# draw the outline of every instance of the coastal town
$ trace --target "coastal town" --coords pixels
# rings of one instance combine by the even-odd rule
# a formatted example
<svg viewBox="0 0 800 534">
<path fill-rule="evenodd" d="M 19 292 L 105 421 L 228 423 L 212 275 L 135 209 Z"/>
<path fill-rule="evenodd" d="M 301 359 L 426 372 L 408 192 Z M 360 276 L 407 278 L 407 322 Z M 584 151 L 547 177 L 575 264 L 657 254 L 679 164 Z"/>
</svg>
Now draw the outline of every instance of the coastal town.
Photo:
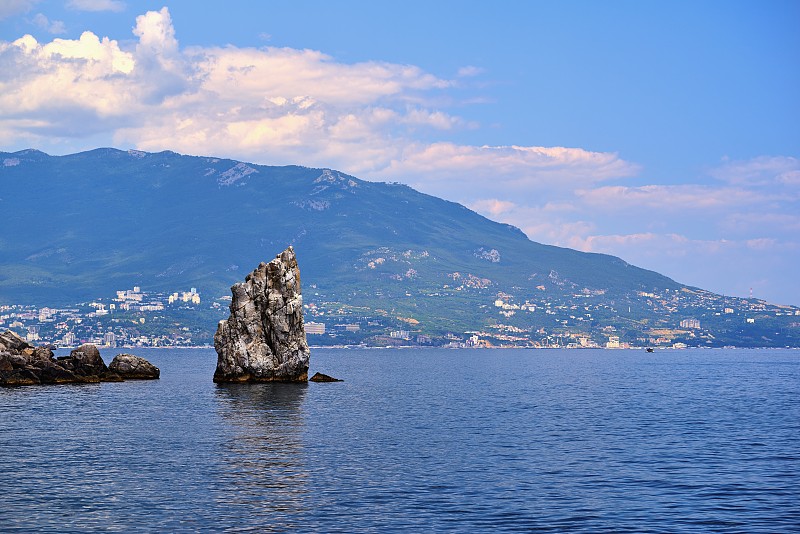
<svg viewBox="0 0 800 534">
<path fill-rule="evenodd" d="M 725 325 L 739 336 L 749 330 L 763 342 L 762 328 L 787 339 L 785 346 L 789 346 L 800 330 L 800 308 L 770 304 L 757 299 L 728 298 L 701 290 L 665 290 L 660 294 L 640 292 L 623 299 L 608 300 L 602 291 L 582 290 L 553 296 L 542 289 L 523 297 L 501 291 L 497 293 L 479 285 L 470 289 L 484 295 L 485 303 L 476 310 L 476 322 L 483 327 L 456 331 L 445 330 L 422 318 L 399 315 L 393 310 L 326 301 L 313 285 L 304 303 L 305 329 L 310 344 L 320 346 L 376 346 L 380 347 L 433 346 L 457 348 L 523 347 L 528 348 L 683 348 L 689 346 L 724 346 L 718 332 Z M 109 347 L 183 347 L 212 345 L 215 324 L 228 315 L 229 296 L 206 298 L 195 288 L 164 292 L 151 292 L 136 286 L 116 291 L 115 295 L 65 307 L 53 307 L 12 304 L 0 306 L 0 329 L 11 329 L 30 342 L 67 348 L 89 343 Z M 642 319 L 646 312 L 651 316 L 656 312 L 660 321 Z M 452 287 L 441 288 L 441 297 L 446 298 Z"/>
</svg>

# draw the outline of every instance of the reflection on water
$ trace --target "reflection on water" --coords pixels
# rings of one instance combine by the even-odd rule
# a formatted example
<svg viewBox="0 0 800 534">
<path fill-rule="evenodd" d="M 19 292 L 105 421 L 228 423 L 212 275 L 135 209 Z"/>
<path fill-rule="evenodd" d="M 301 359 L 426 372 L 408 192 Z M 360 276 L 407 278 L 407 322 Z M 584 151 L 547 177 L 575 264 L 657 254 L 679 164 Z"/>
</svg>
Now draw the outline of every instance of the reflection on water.
<svg viewBox="0 0 800 534">
<path fill-rule="evenodd" d="M 226 437 L 221 446 L 220 468 L 215 486 L 217 490 L 216 501 L 230 510 L 235 516 L 248 518 L 254 529 L 261 530 L 267 528 L 281 531 L 298 525 L 299 519 L 306 511 L 305 503 L 308 492 L 307 475 L 303 447 L 304 405 L 308 384 L 265 383 L 261 384 L 221 384 L 217 386 L 215 398 L 218 414 L 224 425 Z M 247 530 L 246 526 L 238 524 L 236 531 Z"/>
</svg>

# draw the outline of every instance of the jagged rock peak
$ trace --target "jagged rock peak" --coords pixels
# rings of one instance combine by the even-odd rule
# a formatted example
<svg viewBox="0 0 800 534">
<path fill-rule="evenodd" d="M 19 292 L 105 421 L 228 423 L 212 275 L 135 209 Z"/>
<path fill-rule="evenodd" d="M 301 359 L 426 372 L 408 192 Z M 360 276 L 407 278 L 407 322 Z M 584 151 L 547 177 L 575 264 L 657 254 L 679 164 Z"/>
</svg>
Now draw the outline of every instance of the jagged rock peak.
<svg viewBox="0 0 800 534">
<path fill-rule="evenodd" d="M 231 286 L 232 296 L 229 318 L 219 323 L 214 339 L 218 360 L 213 382 L 233 382 L 308 381 L 309 351 L 303 321 L 303 307 L 300 283 L 300 273 L 294 250 L 290 246 L 269 263 L 262 263 L 241 282 Z"/>
</svg>

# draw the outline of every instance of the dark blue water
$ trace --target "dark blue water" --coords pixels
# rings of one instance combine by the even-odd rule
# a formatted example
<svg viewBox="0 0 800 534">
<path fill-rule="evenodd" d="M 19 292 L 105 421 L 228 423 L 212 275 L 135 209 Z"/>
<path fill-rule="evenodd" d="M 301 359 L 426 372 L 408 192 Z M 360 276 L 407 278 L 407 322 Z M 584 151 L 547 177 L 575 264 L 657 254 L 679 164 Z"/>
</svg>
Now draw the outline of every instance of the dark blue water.
<svg viewBox="0 0 800 534">
<path fill-rule="evenodd" d="M 216 356 L 213 350 L 163 350 L 137 351 L 162 369 L 161 381 L 0 389 L 0 532 L 139 531 L 254 531 L 383 532 L 387 531 L 784 532 L 800 530 L 800 351 L 698 351 L 482 350 L 313 350 L 312 368 L 347 380 L 337 384 L 216 386 L 211 382 Z"/>
</svg>

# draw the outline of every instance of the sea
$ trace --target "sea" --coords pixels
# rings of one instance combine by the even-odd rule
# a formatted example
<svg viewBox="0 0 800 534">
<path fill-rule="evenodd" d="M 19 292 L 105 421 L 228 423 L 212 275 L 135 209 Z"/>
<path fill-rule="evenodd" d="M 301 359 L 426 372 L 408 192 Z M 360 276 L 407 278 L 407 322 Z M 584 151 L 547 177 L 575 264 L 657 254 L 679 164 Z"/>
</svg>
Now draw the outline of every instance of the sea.
<svg viewBox="0 0 800 534">
<path fill-rule="evenodd" d="M 314 349 L 310 368 L 344 380 L 338 383 L 213 385 L 214 349 L 135 349 L 161 369 L 161 380 L 83 385 L 35 386 L 0 390 L 0 532 L 800 532 L 800 350 L 693 349 L 681 350 L 582 350 Z M 106 362 L 121 351 L 103 350 Z"/>
</svg>

